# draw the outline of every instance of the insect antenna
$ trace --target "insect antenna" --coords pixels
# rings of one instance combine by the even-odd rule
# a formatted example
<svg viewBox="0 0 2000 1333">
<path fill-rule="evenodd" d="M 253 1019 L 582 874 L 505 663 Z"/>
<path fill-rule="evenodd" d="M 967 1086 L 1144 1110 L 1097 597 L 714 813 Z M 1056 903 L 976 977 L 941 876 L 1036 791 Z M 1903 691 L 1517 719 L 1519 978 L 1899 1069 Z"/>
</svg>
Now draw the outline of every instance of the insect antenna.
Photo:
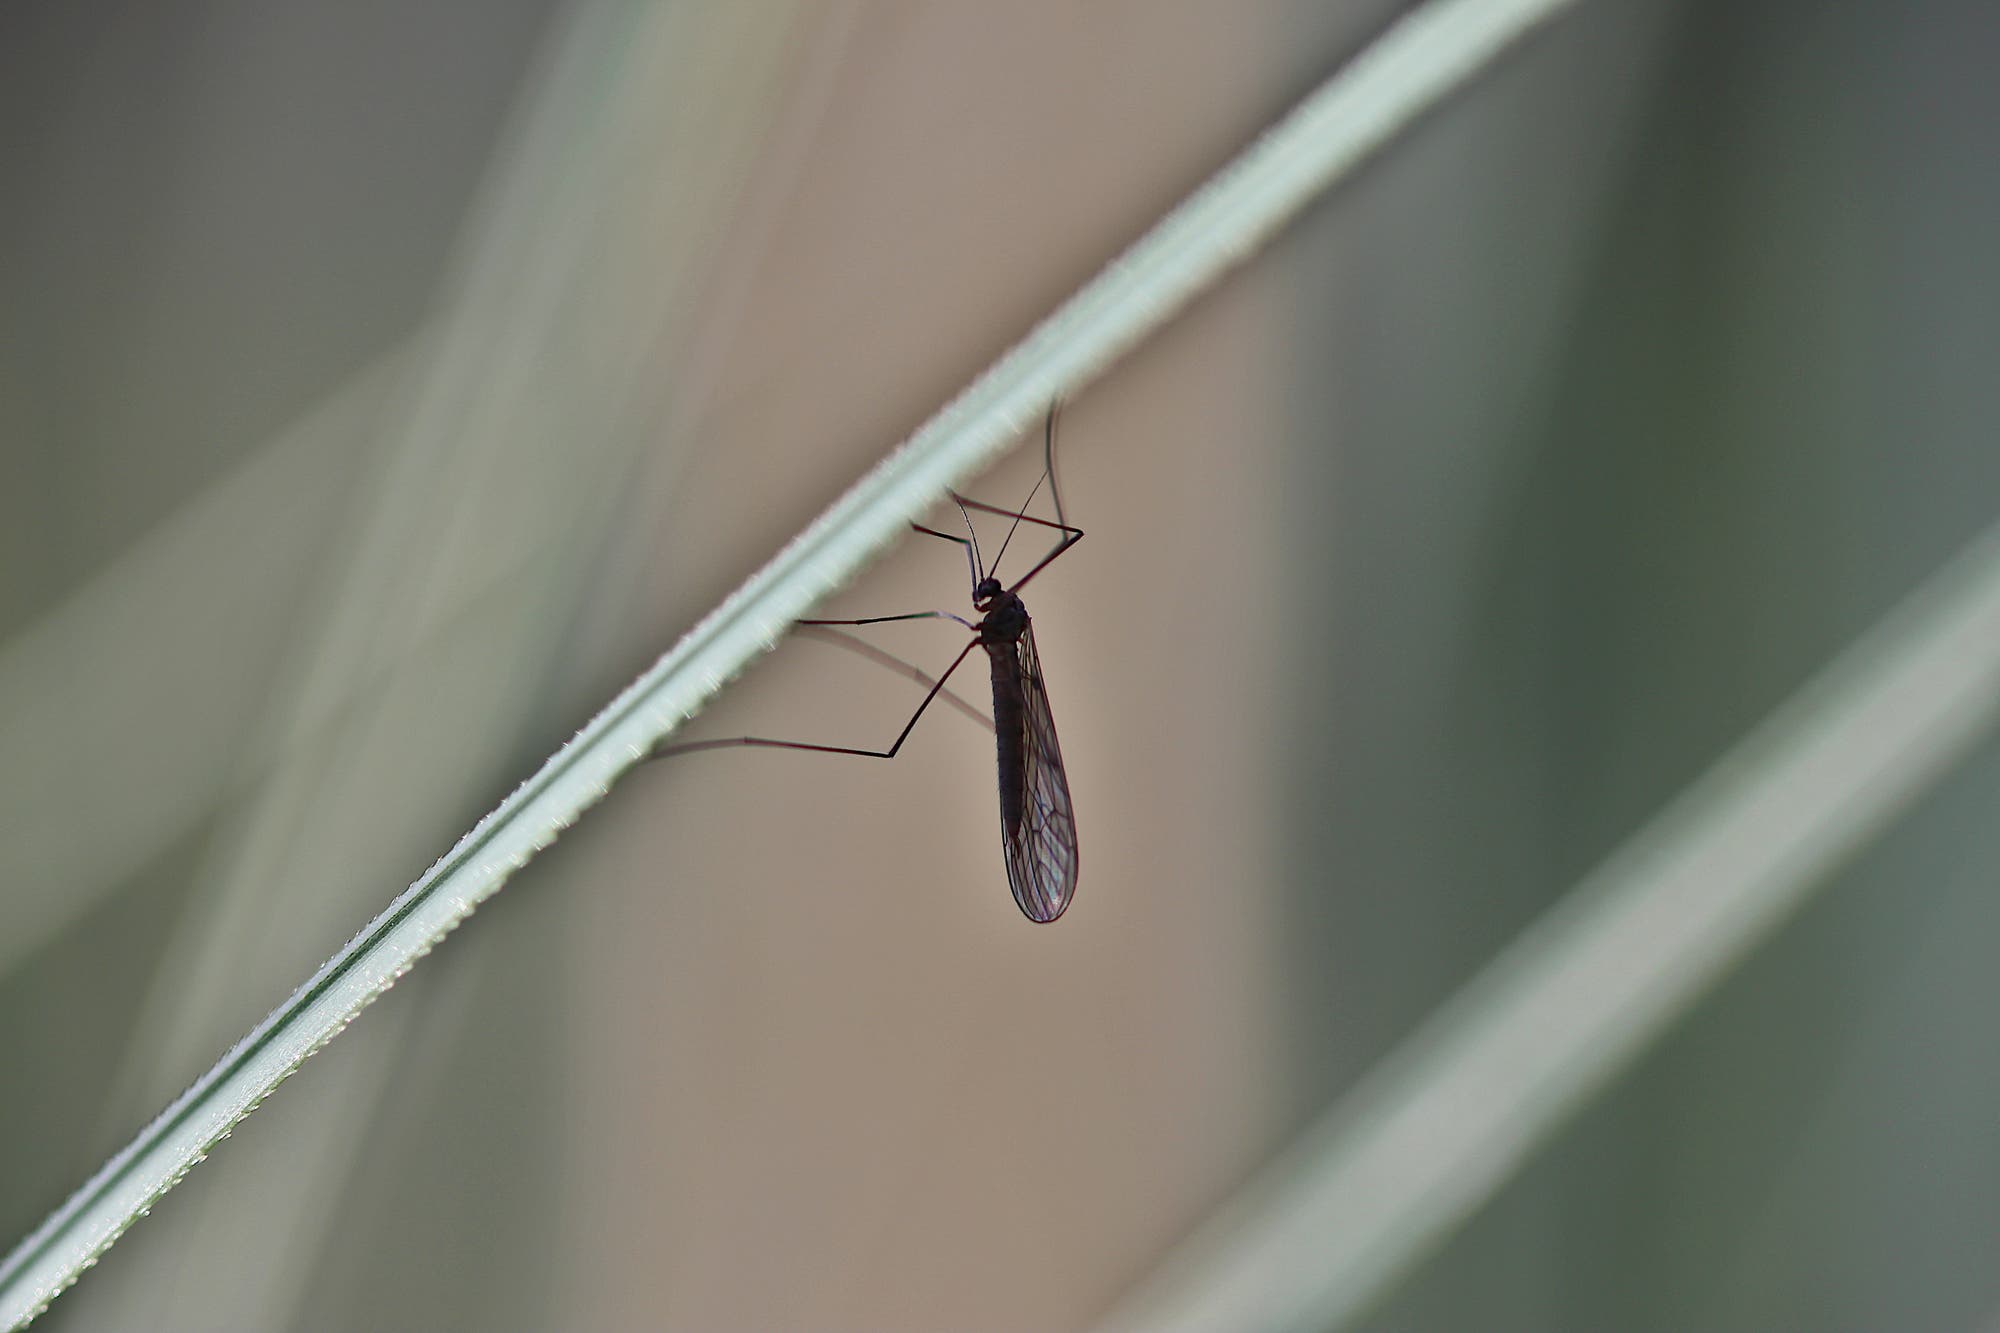
<svg viewBox="0 0 2000 1333">
<path fill-rule="evenodd" d="M 993 563 L 993 568 L 997 568 L 1013 535 L 1017 531 L 1022 517 L 1045 481 L 1049 483 L 1055 502 L 1058 521 L 1062 522 L 1064 517 L 1058 490 L 1054 481 L 1053 462 L 1053 446 L 1056 424 L 1062 401 L 1058 399 L 1052 403 L 1045 421 L 1045 470 L 1017 511 Z"/>
<path fill-rule="evenodd" d="M 955 505 L 959 508 L 970 538 L 970 553 L 974 567 L 974 577 L 973 581 L 975 588 L 987 575 L 988 569 L 979 550 L 976 529 L 962 500 L 955 492 L 950 492 Z M 1004 541 L 1001 554 L 1004 554 Z"/>
<path fill-rule="evenodd" d="M 1059 481 L 1055 467 L 1053 454 L 1058 416 L 1062 406 L 1061 398 L 1052 402 L 1050 412 L 1045 424 L 1045 475 L 1048 480 L 1059 527 L 1068 528 L 1067 521 L 1060 495 Z"/>
</svg>

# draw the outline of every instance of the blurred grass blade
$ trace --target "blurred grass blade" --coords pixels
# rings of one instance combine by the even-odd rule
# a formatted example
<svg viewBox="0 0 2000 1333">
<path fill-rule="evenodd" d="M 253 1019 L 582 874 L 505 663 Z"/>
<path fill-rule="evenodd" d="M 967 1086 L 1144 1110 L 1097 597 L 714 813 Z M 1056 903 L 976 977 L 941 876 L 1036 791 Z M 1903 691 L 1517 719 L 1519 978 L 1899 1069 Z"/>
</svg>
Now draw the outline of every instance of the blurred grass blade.
<svg viewBox="0 0 2000 1333">
<path fill-rule="evenodd" d="M 1530 28 L 1572 0 L 1442 0 L 1412 12 L 1141 239 L 869 474 L 616 700 L 106 1165 L 0 1265 L 0 1321 L 19 1326 L 41 1311 L 269 1092 L 608 790 L 617 777 L 777 638 L 820 597 L 850 579 L 942 493 L 991 461 L 1060 395 L 1073 393 L 1261 244 L 1314 197 Z"/>
<path fill-rule="evenodd" d="M 2000 526 L 1996 526 L 1816 677 L 1489 965 L 1128 1296 L 1101 1327 L 1107 1330 L 1329 1330 L 1363 1313 L 1515 1173 L 1531 1153 L 1725 973 L 1807 900 L 1812 890 L 1986 738 L 2000 712 Z"/>
</svg>

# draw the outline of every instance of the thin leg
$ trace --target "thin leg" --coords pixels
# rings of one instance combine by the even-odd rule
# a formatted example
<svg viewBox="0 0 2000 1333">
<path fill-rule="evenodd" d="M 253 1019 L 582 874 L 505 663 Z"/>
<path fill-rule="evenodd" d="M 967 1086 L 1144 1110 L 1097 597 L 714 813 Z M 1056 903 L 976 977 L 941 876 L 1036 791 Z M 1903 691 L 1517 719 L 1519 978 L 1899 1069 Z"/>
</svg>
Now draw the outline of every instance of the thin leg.
<svg viewBox="0 0 2000 1333">
<path fill-rule="evenodd" d="M 931 702 L 943 691 L 945 683 L 979 641 L 975 639 L 965 645 L 949 667 L 939 676 L 900 733 L 885 751 L 804 743 L 749 736 L 687 743 L 656 750 L 647 758 L 657 759 L 679 754 L 736 746 L 750 746 L 893 759 Z"/>
<path fill-rule="evenodd" d="M 910 679 L 927 688 L 941 684 L 940 680 L 906 660 L 891 654 L 862 638 L 839 629 L 808 624 L 802 627 L 805 635 L 843 648 Z M 991 731 L 995 729 L 992 719 L 958 693 L 948 689 L 939 689 L 938 699 Z"/>
<path fill-rule="evenodd" d="M 1026 522 L 1060 531 L 1070 535 L 1073 540 L 1084 535 L 1084 530 L 1068 524 L 1040 518 L 1023 512 L 1006 510 L 1002 508 L 964 497 L 955 497 L 964 506 L 999 516 Z"/>
<path fill-rule="evenodd" d="M 802 626 L 854 626 L 932 618 L 950 619 L 970 629 L 977 629 L 971 623 L 951 612 L 940 610 L 923 612 L 889 616 L 854 619 L 803 619 L 793 623 Z"/>
<path fill-rule="evenodd" d="M 983 575 L 982 568 L 975 541 L 942 532 L 913 522 L 911 526 L 917 532 L 957 543 L 964 546 L 971 572 L 971 586 L 976 587 Z M 970 524 L 968 517 L 968 529 Z"/>
</svg>

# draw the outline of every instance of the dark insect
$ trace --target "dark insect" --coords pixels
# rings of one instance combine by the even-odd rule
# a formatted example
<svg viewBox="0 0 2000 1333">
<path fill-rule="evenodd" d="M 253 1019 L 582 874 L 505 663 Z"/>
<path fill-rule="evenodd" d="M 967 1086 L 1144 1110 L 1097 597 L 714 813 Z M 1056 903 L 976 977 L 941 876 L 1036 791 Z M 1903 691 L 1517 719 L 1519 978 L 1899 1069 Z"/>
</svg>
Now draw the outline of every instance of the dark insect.
<svg viewBox="0 0 2000 1333">
<path fill-rule="evenodd" d="M 930 704 L 942 694 L 958 703 L 944 685 L 976 646 L 988 654 L 993 694 L 1003 848 L 1012 894 L 1023 913 L 1034 923 L 1053 922 L 1069 907 L 1078 879 L 1078 852 L 1073 808 L 1030 619 L 1018 591 L 1085 535 L 1066 522 L 1052 461 L 1059 404 L 1052 406 L 1045 423 L 1045 468 L 1042 479 L 1049 484 L 1057 521 L 999 508 L 953 494 L 971 535 L 961 537 L 912 523 L 916 531 L 964 546 L 971 572 L 973 605 L 981 618 L 975 623 L 943 610 L 849 620 L 801 620 L 798 625 L 816 627 L 856 626 L 930 618 L 953 619 L 975 634 L 941 675 L 933 679 L 911 668 L 911 673 L 931 687 L 890 747 L 874 750 L 749 737 L 694 742 L 661 749 L 654 757 L 734 746 L 755 746 L 893 759 Z M 1062 533 L 1056 545 L 1010 586 L 1003 586 L 993 572 L 1023 521 Z M 1012 520 L 991 567 L 983 561 L 969 512 L 974 509 Z M 861 650 L 878 661 L 897 661 L 864 644 Z M 1042 482 L 1027 497 L 1031 504 Z"/>
<path fill-rule="evenodd" d="M 1083 535 L 1070 529 L 1054 551 L 1011 588 L 1003 589 L 994 577 L 980 577 L 975 585 L 974 604 L 983 616 L 976 628 L 977 642 L 989 655 L 994 708 L 1003 847 L 1013 897 L 1028 919 L 1045 924 L 1059 918 L 1073 896 L 1078 874 L 1078 852 L 1073 808 L 1031 622 L 1017 591 L 1039 569 Z"/>
</svg>

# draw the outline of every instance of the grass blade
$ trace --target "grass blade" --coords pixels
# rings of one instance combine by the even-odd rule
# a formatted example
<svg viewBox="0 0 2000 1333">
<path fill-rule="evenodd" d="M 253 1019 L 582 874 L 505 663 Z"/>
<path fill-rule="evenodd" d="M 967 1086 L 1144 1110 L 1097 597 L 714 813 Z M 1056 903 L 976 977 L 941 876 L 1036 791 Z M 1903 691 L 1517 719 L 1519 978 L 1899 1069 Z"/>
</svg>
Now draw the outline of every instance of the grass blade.
<svg viewBox="0 0 2000 1333">
<path fill-rule="evenodd" d="M 1540 1145 L 1725 973 L 1807 901 L 1812 891 L 1985 739 L 2000 716 L 2000 527 L 1993 528 L 1840 656 L 1489 965 L 1122 1302 L 1103 1330 L 1322 1330 L 1340 1326 L 1367 1310 L 1515 1172 Z"/>
</svg>

